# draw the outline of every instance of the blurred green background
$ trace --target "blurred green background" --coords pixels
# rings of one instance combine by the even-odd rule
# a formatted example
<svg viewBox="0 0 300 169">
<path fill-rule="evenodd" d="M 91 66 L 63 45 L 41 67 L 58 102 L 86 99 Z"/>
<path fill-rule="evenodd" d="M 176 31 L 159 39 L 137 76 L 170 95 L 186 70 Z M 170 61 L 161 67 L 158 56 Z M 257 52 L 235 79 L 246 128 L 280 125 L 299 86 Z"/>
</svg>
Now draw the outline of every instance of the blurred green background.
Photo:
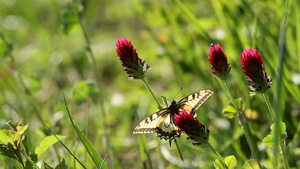
<svg viewBox="0 0 300 169">
<path fill-rule="evenodd" d="M 26 135 L 33 149 L 45 136 L 45 130 L 37 114 L 58 134 L 67 136 L 64 142 L 89 169 L 94 167 L 77 137 L 67 116 L 63 99 L 64 93 L 74 120 L 83 130 L 102 158 L 108 153 L 107 165 L 113 168 L 142 168 L 142 164 L 137 136 L 132 134 L 132 129 L 138 122 L 136 114 L 142 119 L 158 110 L 155 102 L 141 81 L 128 79 L 117 56 L 115 44 L 118 38 L 125 38 L 131 41 L 141 59 L 151 66 L 146 78 L 158 99 L 165 96 L 171 101 L 182 86 L 183 90 L 174 99 L 179 100 L 186 95 L 201 89 L 214 89 L 214 95 L 204 106 L 197 111 L 198 119 L 210 129 L 210 142 L 222 156 L 235 155 L 238 161 L 238 169 L 251 156 L 246 140 L 236 118 L 230 119 L 225 118 L 222 112 L 229 100 L 220 81 L 211 75 L 211 68 L 208 61 L 210 43 L 221 45 L 232 68 L 228 82 L 235 96 L 243 98 L 247 108 L 246 113 L 263 161 L 267 166 L 271 166 L 272 150 L 261 144 L 261 140 L 268 134 L 271 123 L 267 107 L 261 95 L 250 96 L 245 75 L 243 73 L 239 57 L 244 49 L 255 48 L 261 53 L 267 74 L 274 80 L 268 94 L 271 100 L 276 100 L 276 88 L 280 84 L 282 94 L 279 99 L 281 115 L 287 126 L 288 159 L 291 167 L 300 167 L 299 128 L 300 108 L 300 1 L 290 1 L 286 9 L 286 0 L 267 0 L 263 1 L 245 0 L 226 1 L 222 0 L 201 1 L 159 0 L 146 1 L 106 0 L 93 1 L 83 0 L 74 8 L 72 1 L 62 0 L 1 0 L 0 7 L 1 40 L 0 45 L 0 123 L 1 129 L 7 128 L 6 121 L 24 119 L 30 128 Z M 168 142 L 160 140 L 153 134 L 146 136 L 154 168 L 181 168 L 175 146 L 170 147 Z M 189 168 L 212 168 L 215 157 L 206 147 L 192 146 L 190 140 L 186 140 L 186 135 L 182 135 L 178 140 Z M 40 158 L 53 166 L 58 163 L 56 153 L 65 159 L 71 168 L 80 167 L 61 145 L 57 144 Z M 75 8 L 81 11 L 83 22 L 97 65 L 97 78 L 90 62 L 84 35 L 75 14 Z M 0 156 L 0 169 L 21 167 L 6 157 Z M 283 63 L 282 80 L 278 84 L 278 71 L 279 63 Z M 283 49 L 283 61 L 279 62 L 280 49 Z M 94 91 L 87 95 L 88 86 Z M 288 21 L 284 28 L 284 16 Z"/>
</svg>

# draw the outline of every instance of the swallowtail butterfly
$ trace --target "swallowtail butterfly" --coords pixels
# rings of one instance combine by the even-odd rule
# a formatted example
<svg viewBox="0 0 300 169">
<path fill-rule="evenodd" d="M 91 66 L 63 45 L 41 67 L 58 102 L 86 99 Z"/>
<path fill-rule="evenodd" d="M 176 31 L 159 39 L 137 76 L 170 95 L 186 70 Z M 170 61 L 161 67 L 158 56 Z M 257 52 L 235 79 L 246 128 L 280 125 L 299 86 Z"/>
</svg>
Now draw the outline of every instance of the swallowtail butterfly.
<svg viewBox="0 0 300 169">
<path fill-rule="evenodd" d="M 204 89 L 193 93 L 185 97 L 179 101 L 178 102 L 174 101 L 173 100 L 170 106 L 159 111 L 149 116 L 143 120 L 134 128 L 133 133 L 138 135 L 143 134 L 150 134 L 154 132 L 156 132 L 158 137 L 161 139 L 169 140 L 171 145 L 171 141 L 176 137 L 179 137 L 183 132 L 177 126 L 175 122 L 174 115 L 180 111 L 180 110 L 184 110 L 196 116 L 195 112 L 199 108 L 210 98 L 213 93 L 213 90 L 208 89 Z"/>
</svg>

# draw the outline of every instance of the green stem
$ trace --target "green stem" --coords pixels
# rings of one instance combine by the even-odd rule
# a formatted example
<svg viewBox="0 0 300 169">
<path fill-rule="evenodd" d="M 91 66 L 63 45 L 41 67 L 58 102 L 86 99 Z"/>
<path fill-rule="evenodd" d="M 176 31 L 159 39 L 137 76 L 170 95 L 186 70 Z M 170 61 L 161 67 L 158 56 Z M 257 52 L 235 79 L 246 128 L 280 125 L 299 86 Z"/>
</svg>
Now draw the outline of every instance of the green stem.
<svg viewBox="0 0 300 169">
<path fill-rule="evenodd" d="M 269 99 L 267 94 L 265 93 L 262 94 L 267 106 L 271 117 L 273 122 L 275 122 L 275 114 L 273 110 Z"/>
<path fill-rule="evenodd" d="M 86 42 L 87 48 L 87 50 L 89 54 L 89 56 L 91 60 L 91 64 L 93 64 L 94 68 L 97 68 L 97 64 L 96 63 L 95 58 L 91 49 L 90 41 L 88 36 L 83 22 L 84 22 L 82 15 L 81 17 L 81 12 L 79 10 L 77 6 L 79 5 L 77 4 L 76 0 L 73 0 L 73 5 L 76 12 L 76 15 L 79 21 L 80 26 L 84 36 Z"/>
<path fill-rule="evenodd" d="M 252 138 L 253 137 L 250 129 L 246 119 L 242 111 L 243 110 L 239 110 L 236 104 L 230 89 L 229 88 L 227 82 L 227 80 L 223 80 L 223 82 L 225 86 L 227 91 L 228 91 L 230 98 L 231 99 L 234 106 L 237 112 L 237 115 L 239 123 L 241 126 L 241 127 L 243 130 L 252 154 L 253 158 L 258 160 L 258 150 L 256 146 L 255 147 Z"/>
<path fill-rule="evenodd" d="M 206 144 L 211 151 L 215 154 L 222 163 L 226 169 L 227 169 L 227 167 L 222 156 L 215 150 L 209 142 L 206 143 L 208 144 Z"/>
<path fill-rule="evenodd" d="M 163 108 L 159 102 L 158 101 L 151 89 L 148 83 L 145 78 L 143 78 L 141 79 L 148 90 L 156 102 L 158 106 L 158 107 L 160 110 L 163 109 Z"/>
<path fill-rule="evenodd" d="M 176 138 L 174 138 L 175 146 L 176 144 L 177 151 L 180 157 L 182 162 L 184 162 L 184 161 L 181 151 L 177 142 Z"/>
<path fill-rule="evenodd" d="M 276 123 L 275 114 L 275 113 L 272 107 L 269 99 L 267 94 L 265 93 L 262 94 L 263 96 L 267 106 L 272 119 L 273 123 Z M 285 140 L 280 144 L 280 146 L 282 153 L 284 164 L 285 165 L 285 169 L 289 169 L 289 166 L 286 153 L 286 145 L 284 144 Z"/>
<path fill-rule="evenodd" d="M 290 168 L 289 165 L 287 158 L 286 151 L 286 146 L 284 142 L 286 141 L 284 140 L 280 145 L 282 153 L 282 155 L 284 163 L 285 169 L 289 169 Z"/>
<path fill-rule="evenodd" d="M 286 150 L 285 139 L 280 145 L 282 152 L 283 159 L 284 161 L 285 169 L 289 169 L 289 166 L 286 153 Z"/>
</svg>

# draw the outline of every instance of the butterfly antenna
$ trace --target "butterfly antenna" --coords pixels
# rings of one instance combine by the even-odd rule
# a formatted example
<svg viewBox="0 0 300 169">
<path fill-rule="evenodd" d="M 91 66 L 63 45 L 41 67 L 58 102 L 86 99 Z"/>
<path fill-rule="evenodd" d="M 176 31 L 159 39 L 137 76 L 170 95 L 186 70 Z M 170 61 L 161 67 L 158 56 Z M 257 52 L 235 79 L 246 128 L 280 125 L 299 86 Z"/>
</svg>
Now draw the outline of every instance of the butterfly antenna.
<svg viewBox="0 0 300 169">
<path fill-rule="evenodd" d="M 163 101 L 165 107 L 168 107 L 168 102 L 166 96 L 160 96 L 162 97 L 162 101 Z"/>
<path fill-rule="evenodd" d="M 174 97 L 173 99 L 174 101 L 176 97 L 183 89 L 183 87 L 180 88 L 180 89 Z"/>
</svg>

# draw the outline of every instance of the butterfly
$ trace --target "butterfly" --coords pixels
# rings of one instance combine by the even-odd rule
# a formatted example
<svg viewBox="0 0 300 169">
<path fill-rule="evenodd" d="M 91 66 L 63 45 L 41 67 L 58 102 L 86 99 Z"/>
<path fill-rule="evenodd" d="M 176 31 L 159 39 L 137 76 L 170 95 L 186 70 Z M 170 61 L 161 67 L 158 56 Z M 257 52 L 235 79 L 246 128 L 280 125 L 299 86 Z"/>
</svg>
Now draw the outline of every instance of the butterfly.
<svg viewBox="0 0 300 169">
<path fill-rule="evenodd" d="M 147 117 L 138 124 L 136 126 L 133 130 L 133 134 L 138 134 L 136 135 L 145 134 L 150 134 L 154 132 L 156 132 L 158 137 L 162 140 L 162 139 L 169 140 L 171 146 L 171 141 L 175 138 L 180 136 L 183 132 L 177 126 L 175 122 L 174 115 L 178 113 L 180 109 L 181 110 L 184 110 L 192 114 L 196 117 L 196 110 L 202 106 L 211 96 L 213 94 L 213 90 L 208 89 L 204 89 L 193 93 L 185 97 L 179 101 L 178 102 L 174 101 L 173 100 L 170 106 L 159 111 Z"/>
</svg>

